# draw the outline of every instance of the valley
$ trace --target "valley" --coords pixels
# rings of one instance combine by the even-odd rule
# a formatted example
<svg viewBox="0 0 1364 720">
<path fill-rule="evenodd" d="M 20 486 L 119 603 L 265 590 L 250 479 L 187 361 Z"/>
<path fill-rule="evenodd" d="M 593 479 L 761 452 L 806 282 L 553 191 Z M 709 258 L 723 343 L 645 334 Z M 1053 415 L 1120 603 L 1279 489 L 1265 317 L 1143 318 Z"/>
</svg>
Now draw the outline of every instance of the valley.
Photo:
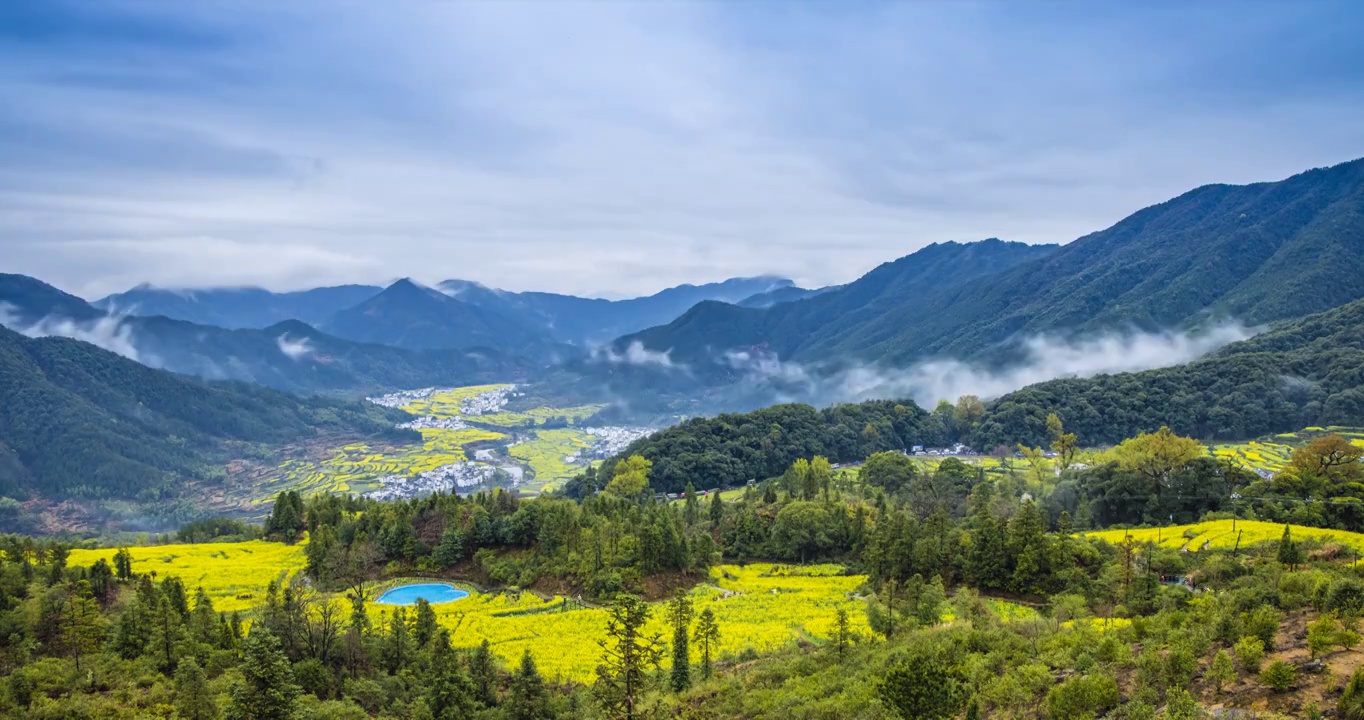
<svg viewBox="0 0 1364 720">
<path fill-rule="evenodd" d="M 406 412 L 412 419 L 397 423 L 395 427 L 420 433 L 421 442 L 408 444 L 355 442 L 333 447 L 324 440 L 282 451 L 282 462 L 248 461 L 235 464 L 226 481 L 231 499 L 223 506 L 259 519 L 280 491 L 352 493 L 385 500 L 402 499 L 438 492 L 473 493 L 501 488 L 530 497 L 556 488 L 592 463 L 612 456 L 651 431 L 647 428 L 594 425 L 591 420 L 605 405 L 554 407 L 539 405 L 524 408 L 524 395 L 515 384 L 490 384 L 450 388 L 432 387 L 394 392 L 368 398 L 369 403 Z"/>
</svg>

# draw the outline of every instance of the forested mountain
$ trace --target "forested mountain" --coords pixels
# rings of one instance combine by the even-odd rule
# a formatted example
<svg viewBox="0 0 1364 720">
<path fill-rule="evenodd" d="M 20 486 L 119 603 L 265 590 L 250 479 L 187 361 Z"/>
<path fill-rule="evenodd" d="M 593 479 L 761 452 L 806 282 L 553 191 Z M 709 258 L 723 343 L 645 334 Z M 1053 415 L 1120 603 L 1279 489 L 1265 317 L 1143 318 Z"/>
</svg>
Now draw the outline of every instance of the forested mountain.
<svg viewBox="0 0 1364 720">
<path fill-rule="evenodd" d="M 440 290 L 465 302 L 508 315 L 521 315 L 525 322 L 542 324 L 546 333 L 561 341 L 582 345 L 605 342 L 622 335 L 669 322 L 702 301 L 736 302 L 769 292 L 793 287 L 789 279 L 772 276 L 759 276 L 699 285 L 686 284 L 666 289 L 649 296 L 614 301 L 540 292 L 510 292 L 492 289 L 469 281 L 451 280 L 439 284 Z"/>
<path fill-rule="evenodd" d="M 876 452 L 905 449 L 915 444 L 940 444 L 949 440 L 941 417 L 929 414 L 910 401 L 877 400 L 856 404 L 837 405 L 819 410 L 804 404 L 777 405 L 746 413 L 722 414 L 716 417 L 692 419 L 639 440 L 600 468 L 596 477 L 609 478 L 617 461 L 631 455 L 640 455 L 653 463 L 649 479 L 654 490 L 660 492 L 680 492 L 690 483 L 701 489 L 734 486 L 779 475 L 797 459 L 823 456 L 834 462 L 859 461 Z"/>
<path fill-rule="evenodd" d="M 97 308 L 122 314 L 142 316 L 162 316 L 203 325 L 211 325 L 227 328 L 263 328 L 288 320 L 297 320 L 316 325 L 341 310 L 359 304 L 379 293 L 383 288 L 366 285 L 348 285 L 278 293 L 255 287 L 199 289 L 165 289 L 143 284 L 125 292 L 108 296 L 92 303 Z"/>
<path fill-rule="evenodd" d="M 1046 439 L 1045 417 L 1055 411 L 1085 444 L 1111 443 L 1164 425 L 1184 434 L 1207 439 L 1245 439 L 1312 426 L 1364 425 L 1364 304 L 1363 300 L 1295 321 L 1286 322 L 1265 333 L 1228 346 L 1202 360 L 1170 368 L 1081 379 L 1059 379 L 1030 386 L 993 401 L 972 440 L 980 447 L 1017 443 L 1040 444 Z"/>
<path fill-rule="evenodd" d="M 802 302 L 780 304 L 763 311 L 703 304 L 669 324 L 617 340 L 619 348 L 638 342 L 651 351 L 672 351 L 674 357 L 696 361 L 728 350 L 762 347 L 784 359 L 808 363 L 849 357 L 886 364 L 899 364 L 932 355 L 974 357 L 1009 341 L 1042 333 L 1069 333 L 1111 329 L 1169 329 L 1217 314 L 1254 324 L 1299 317 L 1364 297 L 1364 159 L 1310 171 L 1280 181 L 1241 186 L 1209 185 L 1140 211 L 1109 228 L 1060 247 L 1021 248 L 998 242 L 935 245 L 879 268 L 847 286 Z"/>
<path fill-rule="evenodd" d="M 148 367 L 86 343 L 66 338 L 29 338 L 0 327 L 0 496 L 155 499 L 175 494 L 184 480 L 204 476 L 222 440 L 272 444 L 288 442 L 326 432 L 366 435 L 392 435 L 395 413 L 367 403 L 298 398 L 260 387 L 234 383 L 209 383 Z"/>
<path fill-rule="evenodd" d="M 905 327 L 932 321 L 931 313 L 970 302 L 988 277 L 995 277 L 1019 266 L 1032 264 L 1059 251 L 1054 245 L 1030 245 L 991 239 L 977 243 L 935 243 L 910 255 L 882 265 L 852 283 L 805 300 L 777 304 L 765 309 L 742 307 L 711 302 L 699 304 L 673 322 L 616 340 L 620 348 L 638 341 L 651 350 L 670 351 L 674 359 L 699 365 L 710 363 L 724 365 L 724 351 L 759 347 L 783 359 L 812 360 L 828 359 L 845 350 L 857 354 L 888 341 Z"/>
<path fill-rule="evenodd" d="M 0 275 L 0 322 L 30 336 L 57 335 L 83 339 L 155 367 L 216 380 L 241 380 L 297 392 L 349 391 L 364 392 L 438 384 L 458 384 L 523 377 L 529 364 L 486 349 L 478 352 L 450 350 L 415 351 L 349 341 L 325 334 L 299 321 L 285 321 L 263 329 L 226 329 L 162 317 L 110 316 L 75 297 L 27 276 Z"/>
<path fill-rule="evenodd" d="M 406 279 L 394 283 L 375 296 L 355 306 L 335 313 L 322 326 L 323 330 L 340 337 L 361 342 L 375 343 L 416 350 L 490 348 L 503 352 L 543 360 L 551 360 L 572 351 L 555 342 L 539 327 L 514 313 L 470 303 Z"/>
</svg>

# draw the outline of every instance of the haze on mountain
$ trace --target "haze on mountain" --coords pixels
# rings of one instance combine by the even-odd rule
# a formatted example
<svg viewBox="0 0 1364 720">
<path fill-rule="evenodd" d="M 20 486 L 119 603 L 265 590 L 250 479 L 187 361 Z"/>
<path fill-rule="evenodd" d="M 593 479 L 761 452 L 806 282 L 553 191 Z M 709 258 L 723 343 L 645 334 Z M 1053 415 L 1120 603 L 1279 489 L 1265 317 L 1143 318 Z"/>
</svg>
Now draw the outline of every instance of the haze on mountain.
<svg viewBox="0 0 1364 720">
<path fill-rule="evenodd" d="M 1061 246 L 1027 245 L 997 241 L 936 244 L 883 266 L 846 286 L 809 298 L 759 310 L 718 303 L 701 303 L 671 323 L 620 338 L 614 345 L 619 353 L 633 347 L 688 368 L 688 379 L 723 384 L 785 362 L 803 366 L 869 364 L 891 371 L 931 358 L 977 359 L 995 366 L 1018 360 L 1025 341 L 1038 337 L 1081 338 L 1104 334 L 1198 329 L 1229 319 L 1252 326 L 1306 315 L 1364 298 L 1364 159 L 1304 172 L 1279 182 L 1205 186 L 1135 213 L 1111 227 Z"/>
</svg>

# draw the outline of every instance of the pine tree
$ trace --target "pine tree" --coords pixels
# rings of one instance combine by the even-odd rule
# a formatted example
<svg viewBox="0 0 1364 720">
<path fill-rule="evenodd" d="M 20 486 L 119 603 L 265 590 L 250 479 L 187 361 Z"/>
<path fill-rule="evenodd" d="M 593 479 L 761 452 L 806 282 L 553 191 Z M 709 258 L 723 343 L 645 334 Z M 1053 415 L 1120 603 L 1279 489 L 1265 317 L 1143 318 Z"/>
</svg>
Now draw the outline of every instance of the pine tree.
<svg viewBox="0 0 1364 720">
<path fill-rule="evenodd" d="M 178 716 L 184 720 L 215 720 L 218 716 L 218 709 L 208 686 L 205 673 L 193 657 L 186 657 L 180 661 L 174 677 L 175 687 L 175 705 Z"/>
<path fill-rule="evenodd" d="M 511 686 L 511 695 L 508 704 L 508 709 L 511 720 L 552 720 L 555 716 L 550 706 L 548 691 L 529 651 L 525 650 L 519 667 L 514 674 Z"/>
<path fill-rule="evenodd" d="M 435 613 L 429 601 L 423 598 L 418 598 L 415 607 L 415 612 L 412 633 L 413 640 L 418 648 L 425 647 L 435 636 L 439 627 Z"/>
<path fill-rule="evenodd" d="M 712 656 L 720 640 L 720 631 L 713 612 L 710 608 L 706 608 L 699 615 L 697 625 L 693 637 L 701 656 L 701 674 L 704 679 L 709 679 L 712 675 Z"/>
<path fill-rule="evenodd" d="M 387 634 L 384 638 L 383 649 L 383 656 L 385 664 L 390 673 L 395 674 L 410 662 L 413 651 L 405 607 L 400 607 L 395 610 L 390 618 Z"/>
<path fill-rule="evenodd" d="M 157 599 L 155 608 L 151 614 L 150 635 L 146 650 L 150 656 L 154 658 L 163 672 L 170 673 L 177 666 L 182 645 L 186 633 L 182 616 L 173 609 L 171 602 L 163 595 Z"/>
<path fill-rule="evenodd" d="M 841 607 L 836 610 L 835 634 L 834 639 L 839 662 L 843 661 L 847 648 L 850 644 L 851 636 L 849 617 L 846 609 Z"/>
<path fill-rule="evenodd" d="M 663 653 L 661 639 L 656 636 L 643 636 L 642 632 L 650 613 L 649 606 L 639 597 L 623 593 L 609 609 L 606 630 L 607 639 L 597 641 L 603 652 L 602 661 L 598 666 L 594 692 L 608 717 L 632 720 L 639 716 L 639 702 L 648 685 L 648 668 L 659 666 Z"/>
<path fill-rule="evenodd" d="M 496 706 L 497 700 L 498 671 L 487 639 L 484 639 L 474 651 L 470 664 L 470 671 L 475 690 L 476 699 L 488 707 Z"/>
<path fill-rule="evenodd" d="M 691 686 L 689 641 L 690 627 L 694 614 L 692 604 L 684 591 L 680 590 L 668 606 L 668 621 L 673 627 L 671 686 L 674 692 L 682 692 Z"/>
<path fill-rule="evenodd" d="M 684 491 L 684 519 L 686 526 L 690 527 L 696 523 L 699 519 L 699 504 L 693 484 L 688 481 Z"/>
<path fill-rule="evenodd" d="M 1296 566 L 1304 561 L 1304 553 L 1300 545 L 1291 538 L 1290 526 L 1285 524 L 1283 534 L 1278 547 L 1277 557 L 1279 562 L 1288 567 L 1291 572 Z"/>
<path fill-rule="evenodd" d="M 724 513 L 724 509 L 719 492 L 712 493 L 709 509 L 709 519 L 713 527 L 719 527 L 722 521 Z"/>
<path fill-rule="evenodd" d="M 434 555 L 434 559 L 441 567 L 446 568 L 452 567 L 465 557 L 466 551 L 466 544 L 463 534 L 457 525 L 451 524 L 442 534 Z"/>
<path fill-rule="evenodd" d="M 132 577 L 132 559 L 130 551 L 126 548 L 119 548 L 114 555 L 114 565 L 117 578 L 121 581 L 129 581 Z"/>
<path fill-rule="evenodd" d="M 238 667 L 242 675 L 242 682 L 233 687 L 231 693 L 231 717 L 242 720 L 289 720 L 293 717 L 295 704 L 302 690 L 295 684 L 292 668 L 276 637 L 265 628 L 254 628 L 243 642 L 242 659 Z"/>
<path fill-rule="evenodd" d="M 477 710 L 476 690 L 464 666 L 451 648 L 448 631 L 442 629 L 435 640 L 430 683 L 426 700 L 433 717 L 439 720 L 452 720 L 468 717 Z"/>
</svg>

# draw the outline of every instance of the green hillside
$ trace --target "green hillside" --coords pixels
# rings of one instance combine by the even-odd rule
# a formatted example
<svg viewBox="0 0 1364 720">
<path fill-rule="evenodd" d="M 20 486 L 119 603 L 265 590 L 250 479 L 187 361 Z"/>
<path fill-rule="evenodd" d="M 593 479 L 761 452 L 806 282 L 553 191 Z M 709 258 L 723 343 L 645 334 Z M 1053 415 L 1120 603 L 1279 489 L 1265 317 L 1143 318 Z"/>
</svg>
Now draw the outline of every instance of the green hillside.
<svg viewBox="0 0 1364 720">
<path fill-rule="evenodd" d="M 367 404 L 316 399 L 301 399 L 256 386 L 209 383 L 151 368 L 82 342 L 63 338 L 30 339 L 0 327 L 0 465 L 0 495 L 24 498 L 118 498 L 148 500 L 176 495 L 184 480 L 203 477 L 227 440 L 276 445 L 324 433 L 391 434 L 393 418 L 401 414 Z"/>
<path fill-rule="evenodd" d="M 1177 367 L 1080 379 L 1060 379 L 1029 386 L 990 403 L 985 417 L 972 438 L 979 447 L 1016 443 L 1039 444 L 1046 438 L 1045 417 L 1055 411 L 1085 443 L 1109 443 L 1166 425 L 1181 433 L 1207 439 L 1244 439 L 1311 426 L 1364 424 L 1364 301 L 1357 301 L 1335 309 L 1281 325 L 1253 338 L 1227 346 L 1210 357 Z"/>
</svg>

